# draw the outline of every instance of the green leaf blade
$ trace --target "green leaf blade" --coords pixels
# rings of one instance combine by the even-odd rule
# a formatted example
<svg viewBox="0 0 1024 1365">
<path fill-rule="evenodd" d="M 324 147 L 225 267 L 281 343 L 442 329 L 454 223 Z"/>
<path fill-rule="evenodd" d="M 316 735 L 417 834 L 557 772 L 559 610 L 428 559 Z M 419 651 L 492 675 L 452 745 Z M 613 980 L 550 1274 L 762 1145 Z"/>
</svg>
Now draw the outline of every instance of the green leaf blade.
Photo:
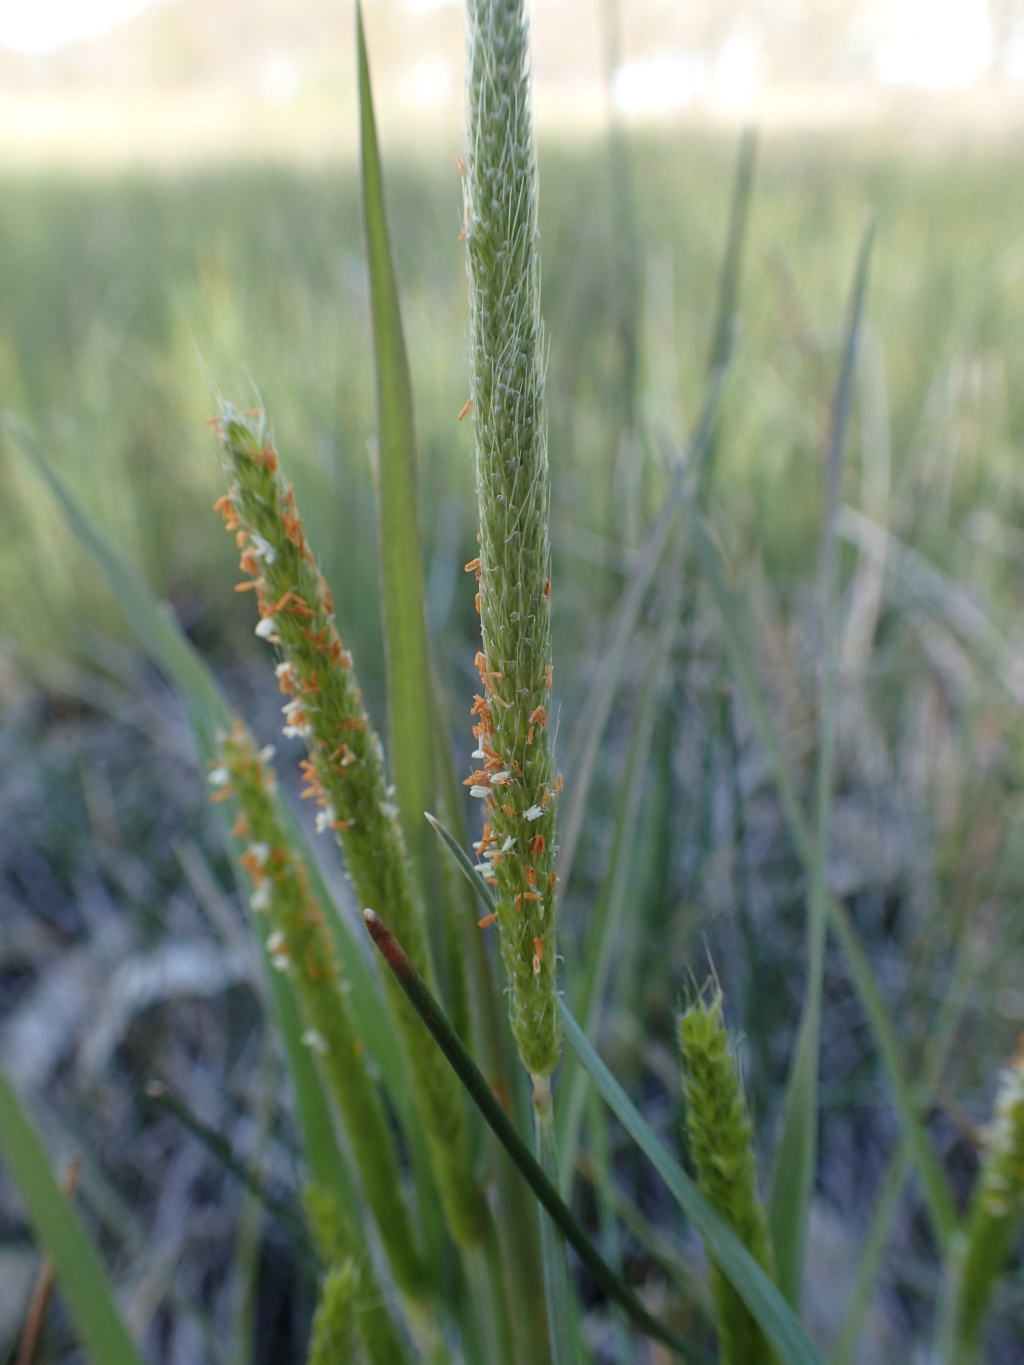
<svg viewBox="0 0 1024 1365">
<path fill-rule="evenodd" d="M 363 211 L 369 280 L 377 399 L 380 541 L 383 611 L 387 665 L 390 762 L 397 791 L 404 836 L 427 905 L 434 901 L 434 849 L 421 817 L 435 802 L 431 671 L 424 608 L 424 586 L 417 501 L 417 463 L 411 379 L 388 225 L 361 7 L 356 6 Z"/>
<path fill-rule="evenodd" d="M 112 1288 L 93 1246 L 54 1177 L 45 1150 L 7 1078 L 0 1067 L 0 1150 L 25 1204 L 35 1234 L 54 1264 L 60 1285 L 82 1343 L 94 1365 L 141 1365 L 141 1361 L 115 1304 Z"/>
</svg>

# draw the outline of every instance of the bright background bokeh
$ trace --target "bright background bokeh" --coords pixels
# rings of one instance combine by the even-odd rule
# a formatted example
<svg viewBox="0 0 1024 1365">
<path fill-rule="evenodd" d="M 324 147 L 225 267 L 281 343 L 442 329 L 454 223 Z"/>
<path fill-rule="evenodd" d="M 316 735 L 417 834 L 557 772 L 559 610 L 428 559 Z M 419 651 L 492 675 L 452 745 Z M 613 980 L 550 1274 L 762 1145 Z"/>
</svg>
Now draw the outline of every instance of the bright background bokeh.
<svg viewBox="0 0 1024 1365">
<path fill-rule="evenodd" d="M 966 125 L 989 133 L 1020 125 L 1024 103 L 1024 7 L 1015 0 L 742 0 L 685 5 L 668 0 L 536 0 L 532 6 L 538 117 L 542 129 L 587 132 L 614 115 L 638 122 L 755 120 L 765 126 L 854 126 L 916 123 L 921 129 Z M 351 156 L 351 10 L 328 0 L 40 0 L 30 5 L 5 1 L 0 7 L 0 160 L 81 164 L 179 162 L 239 155 L 315 159 Z M 462 21 L 458 0 L 366 0 L 367 26 L 375 41 L 378 95 L 395 136 L 423 139 L 459 125 L 461 101 Z"/>
</svg>

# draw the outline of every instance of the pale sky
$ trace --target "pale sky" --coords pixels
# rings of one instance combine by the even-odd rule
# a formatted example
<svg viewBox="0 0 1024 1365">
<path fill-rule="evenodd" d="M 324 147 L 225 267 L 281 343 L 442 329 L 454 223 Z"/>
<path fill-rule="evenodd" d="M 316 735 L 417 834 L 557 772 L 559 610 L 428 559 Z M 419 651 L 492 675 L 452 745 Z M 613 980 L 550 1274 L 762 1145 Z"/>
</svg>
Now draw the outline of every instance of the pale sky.
<svg viewBox="0 0 1024 1365">
<path fill-rule="evenodd" d="M 991 40 L 987 0 L 877 0 L 873 7 L 880 20 L 874 64 L 876 77 L 885 84 L 945 88 L 967 84 L 983 74 L 989 64 Z M 0 44 L 23 53 L 44 53 L 71 41 L 98 35 L 142 9 L 154 0 L 0 0 Z M 658 70 L 646 70 L 637 98 L 655 100 L 659 78 L 678 95 L 680 86 L 703 79 L 688 53 L 659 58 Z M 744 85 L 753 75 L 757 54 L 739 42 L 731 56 L 723 49 L 718 65 L 734 66 L 712 73 L 717 83 Z M 1011 55 L 1011 76 L 1024 80 L 1024 32 Z M 405 0 L 410 7 L 421 9 L 443 4 L 447 0 Z M 624 101 L 630 103 L 629 71 L 622 72 Z"/>
</svg>

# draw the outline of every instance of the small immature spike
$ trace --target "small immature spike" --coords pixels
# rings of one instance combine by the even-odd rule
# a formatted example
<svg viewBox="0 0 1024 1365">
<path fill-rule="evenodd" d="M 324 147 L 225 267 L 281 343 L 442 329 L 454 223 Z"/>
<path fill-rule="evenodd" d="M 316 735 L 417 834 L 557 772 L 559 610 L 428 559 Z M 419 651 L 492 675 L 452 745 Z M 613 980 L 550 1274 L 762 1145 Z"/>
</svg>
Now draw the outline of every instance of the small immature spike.
<svg viewBox="0 0 1024 1365">
<path fill-rule="evenodd" d="M 772 1275 L 772 1256 L 765 1210 L 757 1194 L 750 1122 L 742 1087 L 723 1018 L 721 993 L 716 990 L 707 1004 L 700 998 L 689 1006 L 677 1024 L 687 1108 L 686 1121 L 689 1145 L 701 1190 L 762 1267 Z M 722 1365 L 775 1365 L 776 1358 L 764 1334 L 723 1273 L 713 1263 L 712 1284 Z"/>
<path fill-rule="evenodd" d="M 1001 1076 L 992 1119 L 985 1133 L 985 1145 L 976 1187 L 969 1214 L 961 1261 L 955 1337 L 954 1365 L 967 1365 L 978 1358 L 983 1322 L 995 1286 L 1008 1258 L 1014 1236 L 1024 1216 L 1024 1036 L 1016 1055 Z"/>
</svg>

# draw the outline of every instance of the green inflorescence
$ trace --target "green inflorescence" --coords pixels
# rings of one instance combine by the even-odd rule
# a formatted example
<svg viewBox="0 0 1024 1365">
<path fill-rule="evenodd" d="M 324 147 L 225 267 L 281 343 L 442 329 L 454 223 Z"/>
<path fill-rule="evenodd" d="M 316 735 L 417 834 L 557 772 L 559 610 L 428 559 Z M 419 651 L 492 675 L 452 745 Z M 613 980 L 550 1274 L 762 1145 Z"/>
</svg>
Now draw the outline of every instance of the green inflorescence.
<svg viewBox="0 0 1024 1365">
<path fill-rule="evenodd" d="M 272 794 L 277 783 L 266 752 L 258 753 L 248 732 L 239 723 L 234 733 L 220 738 L 217 765 L 210 775 L 217 796 L 234 800 L 240 812 L 233 832 L 245 845 L 240 859 L 253 884 L 252 907 L 266 916 L 271 930 L 267 944 L 272 964 L 290 975 L 307 1028 L 304 1039 L 315 1053 L 341 1113 L 365 1189 L 399 1286 L 409 1294 L 424 1294 L 428 1278 L 401 1189 L 399 1162 L 381 1101 L 367 1069 L 363 1048 L 345 1004 L 340 966 L 322 909 L 311 892 L 304 863 L 292 854 L 277 815 Z"/>
<path fill-rule="evenodd" d="M 757 1193 L 751 1124 L 736 1063 L 731 1050 L 723 1016 L 721 993 L 716 990 L 707 1004 L 702 998 L 689 1005 L 679 1021 L 678 1034 L 687 1107 L 686 1123 L 690 1149 L 700 1189 L 766 1272 L 772 1275 L 773 1261 L 765 1211 Z M 724 1274 L 712 1263 L 712 1284 L 722 1365 L 774 1365 L 775 1356 L 762 1331 Z"/>
<path fill-rule="evenodd" d="M 356 1314 L 359 1289 L 359 1274 L 354 1260 L 350 1258 L 329 1269 L 324 1278 L 312 1327 L 308 1365 L 346 1365 L 356 1359 Z"/>
<path fill-rule="evenodd" d="M 967 1224 L 959 1290 L 955 1359 L 958 1365 L 977 1359 L 983 1321 L 994 1289 L 1008 1257 L 1014 1235 L 1024 1214 L 1024 1045 L 1013 1061 L 1003 1072 L 996 1098 L 993 1117 L 985 1135 L 985 1149 Z"/>
<path fill-rule="evenodd" d="M 527 30 L 522 0 L 470 0 L 468 7 L 468 141 L 464 182 L 469 285 L 471 398 L 475 437 L 480 552 L 468 568 L 477 570 L 483 649 L 476 659 L 483 686 L 474 706 L 477 768 L 467 784 L 486 804 L 486 821 L 479 849 L 482 873 L 497 883 L 502 951 L 511 988 L 511 1024 L 523 1063 L 535 1077 L 549 1076 L 559 1059 L 555 974 L 555 766 L 548 725 L 552 680 L 550 616 L 549 478 L 543 405 L 544 365 L 537 221 L 537 176 L 531 117 Z"/>
<path fill-rule="evenodd" d="M 255 632 L 278 647 L 281 658 L 276 670 L 282 692 L 287 695 L 285 734 L 303 736 L 310 756 L 302 764 L 307 786 L 303 794 L 318 804 L 317 828 L 334 831 L 344 855 L 353 888 L 361 904 L 377 911 L 397 936 L 422 977 L 431 984 L 435 980 L 422 911 L 406 855 L 393 789 L 387 783 L 382 746 L 367 716 L 349 656 L 337 632 L 330 592 L 307 545 L 291 487 L 283 481 L 262 413 L 242 414 L 225 404 L 218 426 L 222 457 L 231 488 L 219 504 L 229 528 L 237 532 L 242 568 L 250 577 L 239 589 L 254 588 L 261 616 Z M 477 1242 L 484 1228 L 484 1208 L 472 1176 L 464 1098 L 455 1078 L 396 983 L 386 975 L 385 987 L 402 1036 L 414 1095 L 423 1124 L 440 1195 L 453 1236 L 464 1246 Z"/>
<path fill-rule="evenodd" d="M 389 1312 L 369 1258 L 355 1254 L 352 1231 L 336 1201 L 326 1190 L 308 1187 L 304 1195 L 307 1213 L 323 1259 L 330 1267 L 322 1286 L 320 1302 L 313 1327 L 309 1365 L 339 1365 L 355 1358 L 349 1320 L 355 1324 L 369 1365 L 408 1365 L 409 1352 Z M 347 1344 L 353 1354 L 344 1355 L 341 1350 Z"/>
</svg>

